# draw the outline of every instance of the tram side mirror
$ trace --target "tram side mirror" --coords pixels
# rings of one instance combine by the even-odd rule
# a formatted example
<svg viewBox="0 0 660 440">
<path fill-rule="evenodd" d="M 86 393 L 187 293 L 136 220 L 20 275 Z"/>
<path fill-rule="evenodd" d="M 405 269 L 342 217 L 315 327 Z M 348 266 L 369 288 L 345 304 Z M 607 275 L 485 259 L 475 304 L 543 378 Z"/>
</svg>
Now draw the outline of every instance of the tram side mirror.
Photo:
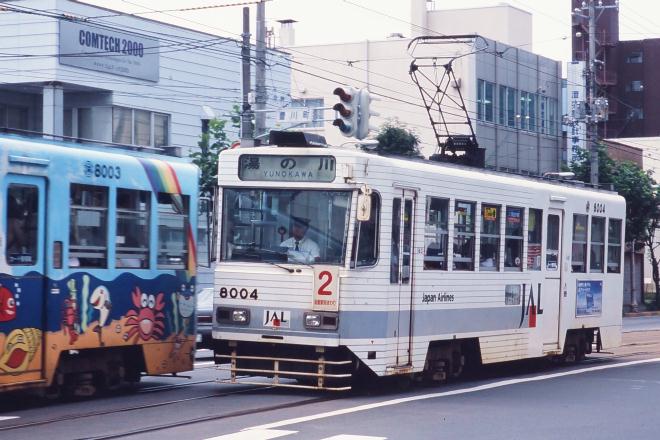
<svg viewBox="0 0 660 440">
<path fill-rule="evenodd" d="M 371 197 L 372 189 L 365 185 L 361 189 L 359 196 L 358 194 L 357 209 L 357 220 L 362 222 L 370 220 L 371 216 Z"/>
</svg>

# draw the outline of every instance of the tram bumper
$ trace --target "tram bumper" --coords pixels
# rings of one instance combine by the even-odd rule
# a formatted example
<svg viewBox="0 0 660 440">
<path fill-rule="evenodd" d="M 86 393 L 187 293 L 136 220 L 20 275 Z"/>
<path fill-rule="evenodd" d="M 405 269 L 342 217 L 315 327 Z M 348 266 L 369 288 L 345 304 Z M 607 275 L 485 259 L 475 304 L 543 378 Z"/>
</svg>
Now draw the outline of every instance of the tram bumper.
<svg viewBox="0 0 660 440">
<path fill-rule="evenodd" d="M 340 347 L 338 334 L 331 338 L 315 338 L 314 335 L 302 336 L 283 335 L 271 332 L 254 335 L 226 332 L 217 329 L 214 333 L 215 345 L 215 361 L 219 370 L 229 373 L 229 378 L 220 379 L 221 383 L 243 384 L 336 391 L 343 391 L 351 389 L 350 383 L 354 362 L 353 358 L 346 347 Z M 267 380 L 255 380 L 255 376 L 267 377 Z"/>
</svg>

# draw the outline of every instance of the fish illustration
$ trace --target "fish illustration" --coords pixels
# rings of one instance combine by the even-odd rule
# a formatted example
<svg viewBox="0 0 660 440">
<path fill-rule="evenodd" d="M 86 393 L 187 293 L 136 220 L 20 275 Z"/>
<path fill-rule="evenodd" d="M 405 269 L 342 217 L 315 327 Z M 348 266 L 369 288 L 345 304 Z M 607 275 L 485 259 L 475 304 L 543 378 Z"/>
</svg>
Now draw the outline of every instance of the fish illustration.
<svg viewBox="0 0 660 440">
<path fill-rule="evenodd" d="M 29 364 L 32 360 L 38 350 L 41 343 L 41 330 L 34 328 L 25 328 L 23 329 L 14 329 L 7 337 L 2 356 L 0 356 L 0 370 L 14 374 L 19 374 L 27 369 Z"/>
<path fill-rule="evenodd" d="M 5 322 L 10 321 L 16 318 L 16 302 L 13 293 L 5 287 L 0 286 L 0 322 Z"/>
</svg>

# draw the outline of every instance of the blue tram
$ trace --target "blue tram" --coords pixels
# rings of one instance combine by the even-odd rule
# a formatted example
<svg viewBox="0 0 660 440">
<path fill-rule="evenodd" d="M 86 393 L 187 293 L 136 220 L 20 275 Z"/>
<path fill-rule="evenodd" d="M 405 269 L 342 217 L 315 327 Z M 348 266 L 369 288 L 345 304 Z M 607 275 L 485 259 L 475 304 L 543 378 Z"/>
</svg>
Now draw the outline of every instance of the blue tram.
<svg viewBox="0 0 660 440">
<path fill-rule="evenodd" d="M 196 215 L 198 207 L 198 169 L 184 160 L 112 148 L 10 136 L 0 136 L 0 392 L 22 388 L 42 387 L 53 392 L 64 389 L 80 394 L 90 393 L 101 387 L 114 387 L 139 380 L 142 374 L 163 374 L 192 370 L 195 345 Z"/>
</svg>

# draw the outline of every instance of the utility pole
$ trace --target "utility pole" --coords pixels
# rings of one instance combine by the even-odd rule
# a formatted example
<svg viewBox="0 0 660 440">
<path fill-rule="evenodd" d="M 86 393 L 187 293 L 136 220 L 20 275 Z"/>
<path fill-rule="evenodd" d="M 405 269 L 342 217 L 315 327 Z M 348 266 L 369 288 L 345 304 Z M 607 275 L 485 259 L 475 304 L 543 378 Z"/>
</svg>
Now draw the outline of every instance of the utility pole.
<svg viewBox="0 0 660 440">
<path fill-rule="evenodd" d="M 580 7 L 574 9 L 573 16 L 588 20 L 588 51 L 585 69 L 586 89 L 586 96 L 585 115 L 581 119 L 586 123 L 590 162 L 590 182 L 594 187 L 598 187 L 599 183 L 598 129 L 598 123 L 607 120 L 608 114 L 608 102 L 606 98 L 597 97 L 596 65 L 600 64 L 604 69 L 604 63 L 596 57 L 596 14 L 608 9 L 618 8 L 618 0 L 614 0 L 614 4 L 604 5 L 602 0 L 585 0 Z"/>
<path fill-rule="evenodd" d="M 265 130 L 266 112 L 265 113 L 267 96 L 266 91 L 265 76 L 266 64 L 266 35 L 267 33 L 265 15 L 265 0 L 261 0 L 257 5 L 256 30 L 256 53 L 255 98 L 255 138 L 258 138 L 264 134 Z"/>
<path fill-rule="evenodd" d="M 587 126 L 588 139 L 590 151 L 590 181 L 593 186 L 597 188 L 599 184 L 599 167 L 598 144 L 597 139 L 598 131 L 597 122 L 594 116 L 594 104 L 597 91 L 596 88 L 595 63 L 596 57 L 596 26 L 595 5 L 593 0 L 589 0 L 588 9 L 588 15 L 589 19 L 588 28 L 588 37 L 589 39 L 587 67 L 587 101 L 588 105 Z"/>
<path fill-rule="evenodd" d="M 250 54 L 251 50 L 250 43 L 250 26 L 249 7 L 243 7 L 243 22 L 242 45 L 241 53 L 242 61 L 242 98 L 241 121 L 241 140 L 242 146 L 252 146 L 254 141 L 254 135 L 251 118 L 253 114 L 249 100 L 249 96 L 251 88 L 251 73 Z"/>
</svg>

